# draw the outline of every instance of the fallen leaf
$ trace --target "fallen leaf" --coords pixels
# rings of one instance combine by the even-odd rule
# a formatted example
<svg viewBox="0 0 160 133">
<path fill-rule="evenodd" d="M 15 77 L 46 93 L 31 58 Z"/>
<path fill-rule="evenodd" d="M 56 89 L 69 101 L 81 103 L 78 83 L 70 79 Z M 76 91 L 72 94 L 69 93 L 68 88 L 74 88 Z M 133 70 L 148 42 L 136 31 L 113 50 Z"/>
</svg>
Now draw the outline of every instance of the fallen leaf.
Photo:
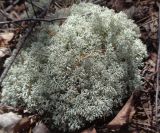
<svg viewBox="0 0 160 133">
<path fill-rule="evenodd" d="M 81 132 L 82 133 L 97 133 L 95 128 L 91 129 L 87 129 Z"/>
<path fill-rule="evenodd" d="M 156 63 L 157 61 L 157 53 L 152 52 L 152 53 L 149 54 L 149 58 L 154 62 Z"/>
<path fill-rule="evenodd" d="M 19 4 L 21 5 L 16 5 L 13 10 L 18 14 L 20 15 L 23 11 L 25 11 L 26 8 L 24 4 Z"/>
<path fill-rule="evenodd" d="M 5 105 L 0 104 L 0 109 L 2 113 L 1 114 L 7 113 L 10 112 L 16 112 L 17 111 L 18 113 L 17 109 L 11 106 Z"/>
<path fill-rule="evenodd" d="M 4 6 L 5 1 L 0 1 L 0 7 L 1 9 L 5 7 Z"/>
<path fill-rule="evenodd" d="M 132 6 L 128 9 L 127 9 L 123 11 L 127 14 L 128 18 L 133 18 L 134 13 L 135 15 L 135 10 L 136 10 L 135 6 Z"/>
<path fill-rule="evenodd" d="M 31 127 L 31 123 L 29 118 L 27 117 L 25 117 L 21 119 L 14 127 L 14 133 L 23 132 L 21 131 L 27 130 Z"/>
<path fill-rule="evenodd" d="M 126 3 L 133 3 L 133 0 L 125 0 Z"/>
<path fill-rule="evenodd" d="M 14 132 L 12 133 L 20 133 L 26 131 L 27 131 L 27 133 L 30 131 L 30 133 L 32 129 L 36 124 L 37 120 L 37 116 L 35 115 L 31 116 L 30 116 L 22 118 L 15 126 L 14 128 Z"/>
<path fill-rule="evenodd" d="M 34 127 L 32 132 L 35 133 L 50 133 L 49 129 L 42 123 L 40 122 L 41 123 L 36 123 L 38 124 Z"/>
<path fill-rule="evenodd" d="M 14 35 L 14 33 L 8 32 L 4 33 L 0 33 L 0 47 L 4 47 L 8 45 L 9 41 L 11 41 L 13 39 Z"/>
<path fill-rule="evenodd" d="M 2 58 L 6 56 L 10 56 L 11 55 L 11 51 L 10 48 L 7 48 L 4 47 L 0 48 L 0 58 Z"/>
<path fill-rule="evenodd" d="M 129 121 L 130 121 L 135 112 L 134 102 L 133 98 L 133 94 L 128 100 L 124 106 L 116 116 L 107 126 L 109 128 L 118 129 Z"/>
<path fill-rule="evenodd" d="M 120 11 L 122 11 L 125 7 L 125 1 L 123 0 L 115 0 L 112 6 L 112 8 L 119 12 Z"/>
<path fill-rule="evenodd" d="M 12 130 L 15 125 L 20 121 L 22 117 L 12 112 L 8 112 L 10 113 L 5 113 L 0 115 L 0 126 L 1 130 L 3 130 L 7 132 Z"/>
</svg>

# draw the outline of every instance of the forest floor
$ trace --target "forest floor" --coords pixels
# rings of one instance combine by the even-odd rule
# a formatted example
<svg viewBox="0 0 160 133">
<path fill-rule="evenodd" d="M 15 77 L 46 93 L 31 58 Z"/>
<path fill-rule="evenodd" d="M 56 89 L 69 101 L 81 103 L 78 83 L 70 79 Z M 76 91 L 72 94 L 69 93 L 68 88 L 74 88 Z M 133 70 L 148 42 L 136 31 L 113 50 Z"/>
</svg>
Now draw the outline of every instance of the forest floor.
<svg viewBox="0 0 160 133">
<path fill-rule="evenodd" d="M 95 0 L 97 4 L 113 9 L 117 12 L 123 11 L 127 14 L 129 18 L 133 19 L 140 29 L 141 33 L 141 39 L 146 46 L 148 54 L 148 58 L 144 60 L 145 65 L 141 72 L 144 82 L 143 86 L 142 86 L 134 92 L 131 97 L 127 99 L 121 107 L 120 111 L 116 117 L 112 117 L 107 120 L 98 120 L 94 122 L 90 127 L 90 124 L 87 128 L 76 132 L 87 133 L 151 133 L 156 133 L 160 132 L 160 128 L 157 123 L 158 119 L 156 115 L 156 109 L 159 114 L 160 112 L 160 100 L 159 102 L 159 106 L 155 105 L 156 91 L 157 83 L 156 78 L 158 72 L 156 71 L 158 54 L 158 43 L 159 45 L 158 36 L 159 36 L 158 31 L 159 23 L 158 25 L 159 15 L 160 17 L 159 10 L 160 6 L 157 0 L 98 0 L 100 1 Z M 24 12 L 27 12 L 27 3 L 30 1 L 20 0 L 12 0 L 8 1 L 2 0 L 0 3 L 0 75 L 1 73 L 0 83 L 2 82 L 9 68 L 3 66 L 6 59 L 12 55 L 14 60 L 19 52 L 23 46 L 22 45 L 29 35 L 29 33 L 33 30 L 37 22 L 29 20 L 25 21 L 22 16 Z M 50 132 L 59 133 L 56 131 L 49 131 L 49 127 L 40 121 L 42 120 L 38 116 L 20 108 L 15 108 L 8 106 L 0 105 L 0 124 L 1 128 L 0 133 L 6 132 L 23 133 L 45 133 Z M 57 0 L 55 4 L 51 5 L 47 13 L 50 12 L 55 12 L 59 9 L 68 8 L 73 4 L 73 0 Z M 48 15 L 42 13 L 41 16 L 42 18 Z M 15 56 L 11 52 L 16 49 Z M 4 125 L 7 121 L 11 122 L 7 125 Z M 35 5 L 33 2 L 32 6 L 33 10 Z M 13 118 L 10 120 L 8 119 Z"/>
</svg>

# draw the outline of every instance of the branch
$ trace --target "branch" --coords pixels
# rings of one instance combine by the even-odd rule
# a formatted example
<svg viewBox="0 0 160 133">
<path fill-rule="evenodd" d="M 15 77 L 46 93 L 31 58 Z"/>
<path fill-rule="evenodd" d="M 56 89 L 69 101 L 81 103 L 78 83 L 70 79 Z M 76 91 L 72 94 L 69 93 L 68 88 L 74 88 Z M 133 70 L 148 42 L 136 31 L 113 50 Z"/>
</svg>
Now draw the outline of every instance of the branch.
<svg viewBox="0 0 160 133">
<path fill-rule="evenodd" d="M 15 23 L 26 22 L 30 21 L 29 22 L 33 21 L 40 22 L 38 21 L 50 22 L 57 21 L 64 20 L 67 18 L 65 17 L 63 18 L 59 18 L 49 19 L 35 18 L 30 18 L 18 20 L 8 21 L 0 22 L 0 25 L 8 24 Z"/>
<path fill-rule="evenodd" d="M 10 14 L 9 14 L 6 12 L 0 9 L 0 13 L 5 17 L 8 19 L 12 20 L 13 22 L 14 20 L 15 19 L 11 17 Z M 18 26 L 22 28 L 24 28 L 22 26 L 18 24 L 13 24 Z"/>
<path fill-rule="evenodd" d="M 0 85 L 1 85 L 8 72 L 15 60 L 24 44 L 24 43 L 27 38 L 31 33 L 34 27 L 36 26 L 37 22 L 36 20 L 35 22 L 31 23 L 31 25 L 27 31 L 26 31 L 25 35 L 20 38 L 19 41 L 16 46 L 16 50 L 15 48 L 14 51 L 13 51 L 11 56 L 10 59 L 10 60 L 4 70 L 0 78 Z M 48 5 L 45 10 L 46 11 L 44 11 L 37 17 L 41 17 L 40 18 L 45 16 L 50 6 L 53 2 L 53 0 L 51 0 L 51 3 L 50 1 Z"/>
<path fill-rule="evenodd" d="M 36 17 L 37 19 L 37 14 L 34 7 L 32 0 L 30 0 L 31 4 L 34 14 Z"/>
<path fill-rule="evenodd" d="M 0 78 L 0 84 L 1 84 L 8 72 L 11 66 L 16 58 L 22 47 L 24 43 L 27 38 L 31 33 L 33 29 L 34 25 L 32 25 L 29 29 L 24 36 L 22 36 L 17 44 L 17 46 L 15 50 L 14 49 L 10 58 L 10 61 L 7 65 L 2 74 Z"/>
<path fill-rule="evenodd" d="M 8 6 L 5 10 L 5 12 L 7 12 L 11 10 L 12 10 L 12 9 L 19 1 L 20 0 L 15 0 L 17 1 L 14 1 L 12 5 Z"/>
<path fill-rule="evenodd" d="M 32 1 L 32 4 L 36 7 L 42 10 L 45 10 L 43 9 L 45 8 L 41 7 Z M 26 1 L 30 4 L 31 4 L 29 0 Z"/>
<path fill-rule="evenodd" d="M 159 92 L 160 90 L 159 89 L 160 85 L 159 87 L 160 83 L 159 80 L 160 74 L 159 70 L 160 64 L 160 3 L 158 2 L 157 1 L 157 5 L 159 9 L 159 20 L 158 35 L 158 43 L 159 41 L 158 48 L 158 54 L 157 65 L 156 72 L 157 70 L 156 83 L 157 84 L 156 91 L 155 105 L 156 115 L 155 113 L 157 128 L 157 130 L 159 130 L 158 127 L 159 129 L 158 120 L 158 102 L 160 102 L 158 96 L 159 96 Z"/>
<path fill-rule="evenodd" d="M 13 19 L 10 15 L 11 14 L 9 14 L 1 9 L 0 8 L 0 13 L 5 17 L 8 19 L 14 20 Z"/>
</svg>

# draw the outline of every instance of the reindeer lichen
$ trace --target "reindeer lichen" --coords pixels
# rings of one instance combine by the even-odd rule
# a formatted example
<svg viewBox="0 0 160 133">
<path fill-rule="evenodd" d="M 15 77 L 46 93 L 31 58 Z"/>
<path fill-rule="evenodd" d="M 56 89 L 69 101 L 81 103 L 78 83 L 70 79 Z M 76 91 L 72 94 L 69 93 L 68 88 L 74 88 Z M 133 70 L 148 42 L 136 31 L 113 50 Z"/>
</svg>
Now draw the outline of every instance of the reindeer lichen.
<svg viewBox="0 0 160 133">
<path fill-rule="evenodd" d="M 33 42 L 31 47 L 21 53 L 21 54 L 14 65 L 9 72 L 3 84 L 2 103 L 9 104 L 17 106 L 20 105 L 37 112 L 42 115 L 47 113 L 45 120 L 50 122 L 53 126 L 65 131 L 78 129 L 86 125 L 86 123 L 94 121 L 95 119 L 110 115 L 114 112 L 113 107 L 117 105 L 130 93 L 138 86 L 141 84 L 141 79 L 138 67 L 142 65 L 142 60 L 146 54 L 146 50 L 139 38 L 140 34 L 137 25 L 131 20 L 127 19 L 127 16 L 122 12 L 116 13 L 112 10 L 89 3 L 81 3 L 78 5 L 74 5 L 71 10 L 71 13 L 67 20 L 59 27 L 56 35 L 51 38 L 46 32 L 40 31 L 37 35 L 37 39 Z"/>
</svg>

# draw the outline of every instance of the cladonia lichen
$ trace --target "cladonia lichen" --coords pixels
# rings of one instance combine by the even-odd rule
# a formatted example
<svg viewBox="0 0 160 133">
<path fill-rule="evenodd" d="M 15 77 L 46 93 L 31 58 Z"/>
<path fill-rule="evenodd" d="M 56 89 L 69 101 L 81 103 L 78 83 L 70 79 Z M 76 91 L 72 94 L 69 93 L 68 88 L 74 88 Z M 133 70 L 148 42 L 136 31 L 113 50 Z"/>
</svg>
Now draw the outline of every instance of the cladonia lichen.
<svg viewBox="0 0 160 133">
<path fill-rule="evenodd" d="M 122 12 L 116 13 L 112 10 L 89 3 L 81 3 L 78 5 L 74 5 L 71 9 L 71 14 L 63 24 L 59 27 L 55 36 L 51 37 L 44 31 L 37 33 L 37 39 L 32 43 L 32 47 L 28 48 L 21 53 L 16 62 L 12 67 L 3 83 L 2 103 L 9 104 L 16 106 L 22 105 L 31 110 L 37 112 L 42 115 L 47 114 L 44 120 L 49 121 L 53 127 L 57 127 L 61 130 L 75 130 L 85 126 L 86 123 L 94 121 L 95 119 L 110 115 L 114 112 L 113 107 L 121 103 L 122 99 L 124 98 L 138 86 L 141 84 L 141 79 L 138 67 L 142 65 L 142 60 L 146 54 L 146 50 L 139 38 L 140 34 L 137 25 L 131 20 L 127 19 L 127 16 Z M 51 24 L 50 26 L 54 29 Z"/>
</svg>

